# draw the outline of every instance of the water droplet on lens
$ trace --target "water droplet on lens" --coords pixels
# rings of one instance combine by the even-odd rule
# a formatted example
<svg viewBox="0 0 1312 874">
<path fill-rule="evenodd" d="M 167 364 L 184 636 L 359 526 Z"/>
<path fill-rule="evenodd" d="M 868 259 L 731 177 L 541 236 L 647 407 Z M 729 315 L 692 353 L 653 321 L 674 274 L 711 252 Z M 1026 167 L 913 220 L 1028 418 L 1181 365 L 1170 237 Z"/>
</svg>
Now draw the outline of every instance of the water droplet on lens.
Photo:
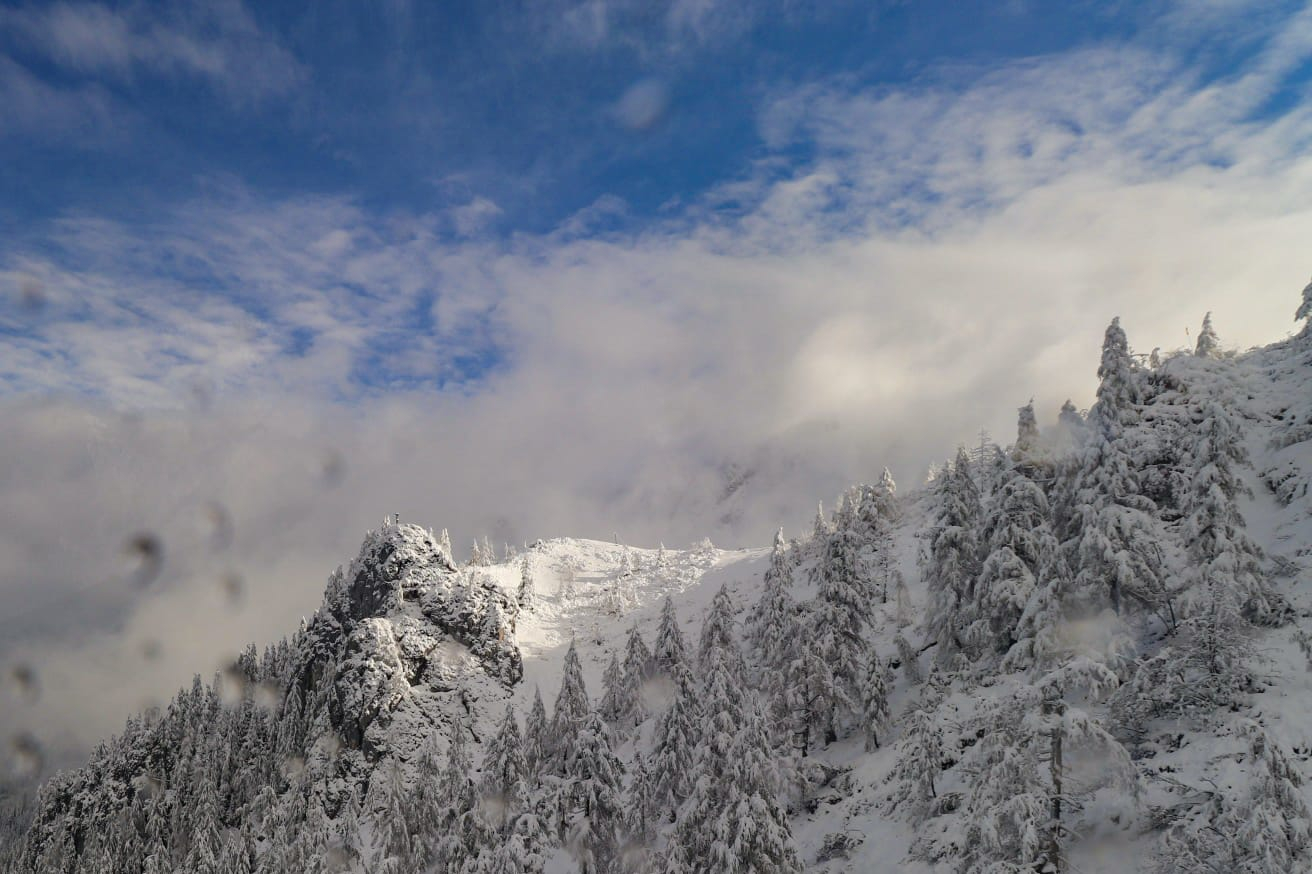
<svg viewBox="0 0 1312 874">
<path fill-rule="evenodd" d="M 19 699 L 25 703 L 32 704 L 40 698 L 40 684 L 35 670 L 31 665 L 24 663 L 19 663 L 12 666 L 8 673 L 8 684 Z"/>
<path fill-rule="evenodd" d="M 223 505 L 215 501 L 211 501 L 205 505 L 204 514 L 209 525 L 211 548 L 215 551 L 222 551 L 232 544 L 234 533 L 233 524 L 229 513 Z"/>
<path fill-rule="evenodd" d="M 162 565 L 162 545 L 158 537 L 149 532 L 141 532 L 129 538 L 124 547 L 124 552 L 137 564 L 131 576 L 134 583 L 139 586 L 149 585 L 158 575 Z"/>
<path fill-rule="evenodd" d="M 44 284 L 40 279 L 28 276 L 21 278 L 18 284 L 17 297 L 18 306 L 32 313 L 40 312 L 46 305 L 48 298 Z"/>
<path fill-rule="evenodd" d="M 322 483 L 328 487 L 333 487 L 339 484 L 344 479 L 346 470 L 345 460 L 338 450 L 330 449 L 323 453 L 320 460 L 320 475 Z"/>
<path fill-rule="evenodd" d="M 235 608 L 239 606 L 244 599 L 245 591 L 245 584 L 241 575 L 234 571 L 228 571 L 220 577 L 218 585 L 229 607 Z"/>
<path fill-rule="evenodd" d="M 9 745 L 9 770 L 16 777 L 24 780 L 37 778 L 44 768 L 44 754 L 40 744 L 34 736 L 25 732 L 17 735 L 12 738 Z"/>
</svg>

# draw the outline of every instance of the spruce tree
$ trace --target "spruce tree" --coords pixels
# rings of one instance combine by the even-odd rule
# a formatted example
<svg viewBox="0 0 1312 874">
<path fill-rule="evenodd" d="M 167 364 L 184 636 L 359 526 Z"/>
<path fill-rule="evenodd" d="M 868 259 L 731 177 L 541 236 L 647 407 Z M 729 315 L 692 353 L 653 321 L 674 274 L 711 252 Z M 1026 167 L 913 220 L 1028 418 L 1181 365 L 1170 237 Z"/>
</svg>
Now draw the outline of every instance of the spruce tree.
<svg viewBox="0 0 1312 874">
<path fill-rule="evenodd" d="M 654 666 L 657 672 L 666 677 L 674 677 L 674 666 L 686 663 L 687 657 L 685 640 L 680 628 L 672 599 L 667 595 L 663 602 L 653 653 Z"/>
<path fill-rule="evenodd" d="M 1161 546 L 1163 538 L 1154 503 L 1142 493 L 1137 467 L 1126 436 L 1126 429 L 1140 418 L 1137 405 L 1141 392 L 1123 331 L 1115 319 L 1106 331 L 1097 400 L 1089 416 L 1090 434 L 1085 446 L 1063 485 L 1063 546 L 1074 574 L 1063 609 L 1078 619 L 1093 615 L 1107 607 L 1119 615 L 1130 600 L 1148 609 L 1161 610 L 1168 606 Z"/>
<path fill-rule="evenodd" d="M 717 649 L 727 651 L 735 647 L 733 634 L 734 614 L 732 604 L 726 587 L 722 585 L 713 598 L 710 609 L 703 623 L 699 640 L 698 663 L 702 671 L 707 671 L 712 652 Z"/>
<path fill-rule="evenodd" d="M 550 772 L 560 773 L 571 751 L 577 742 L 578 732 L 591 711 L 575 643 L 571 641 L 565 660 L 561 687 L 553 711 L 549 742 Z"/>
<path fill-rule="evenodd" d="M 623 671 L 617 655 L 613 653 L 603 676 L 603 695 L 598 705 L 599 713 L 605 721 L 611 724 L 616 724 L 627 709 L 624 697 L 625 692 Z"/>
<path fill-rule="evenodd" d="M 570 748 L 565 765 L 567 807 L 566 840 L 580 866 L 580 874 L 607 874 L 612 871 L 624 842 L 623 767 L 612 751 L 606 726 L 598 714 L 594 712 L 588 714 L 578 731 L 575 744 Z"/>
<path fill-rule="evenodd" d="M 529 557 L 526 553 L 521 560 L 521 577 L 517 595 L 517 603 L 522 610 L 530 611 L 535 607 L 536 595 L 534 582 L 529 563 Z"/>
<path fill-rule="evenodd" d="M 928 596 L 924 634 L 939 647 L 936 656 L 939 664 L 950 664 L 953 656 L 965 648 L 964 631 L 974 620 L 974 586 L 979 573 L 980 555 L 979 532 L 981 512 L 979 492 L 969 473 L 969 461 L 963 449 L 959 449 L 954 463 L 946 464 L 933 484 L 934 517 L 926 534 L 928 549 L 922 560 L 922 574 L 927 584 Z"/>
<path fill-rule="evenodd" d="M 1199 357 L 1212 358 L 1220 357 L 1220 341 L 1213 327 L 1210 312 L 1205 315 L 1196 343 L 1195 355 Z"/>
<path fill-rule="evenodd" d="M 499 832 L 506 832 L 524 806 L 527 783 L 527 766 L 524 754 L 524 746 L 513 707 L 508 704 L 497 733 L 488 745 L 482 767 L 482 779 L 480 787 L 480 801 L 487 824 Z"/>
<path fill-rule="evenodd" d="M 533 703 L 526 719 L 524 738 L 526 772 L 536 778 L 550 758 L 550 727 L 539 688 L 535 687 Z"/>
<path fill-rule="evenodd" d="M 651 782 L 652 808 L 673 819 L 674 813 L 690 792 L 693 775 L 694 757 L 700 732 L 701 711 L 697 686 L 687 666 L 677 662 L 674 668 L 672 699 L 669 706 L 658 716 L 653 730 L 651 751 L 648 761 L 649 778 Z"/>
<path fill-rule="evenodd" d="M 635 727 L 649 716 L 645 690 L 652 676 L 653 658 L 636 623 L 630 627 L 626 644 L 620 688 L 617 705 L 618 709 L 617 720 L 626 727 Z"/>
<path fill-rule="evenodd" d="M 764 576 L 761 597 L 745 617 L 744 637 L 748 652 L 767 675 L 783 666 L 782 653 L 790 642 L 779 639 L 788 616 L 796 609 L 789 591 L 792 582 L 793 562 L 781 528 L 776 533 L 769 566 Z"/>
<path fill-rule="evenodd" d="M 887 725 L 890 715 L 888 696 L 890 691 L 887 679 L 888 667 L 872 648 L 861 691 L 861 702 L 862 706 L 861 721 L 865 736 L 866 751 L 872 751 L 880 747 L 879 736 Z"/>
</svg>

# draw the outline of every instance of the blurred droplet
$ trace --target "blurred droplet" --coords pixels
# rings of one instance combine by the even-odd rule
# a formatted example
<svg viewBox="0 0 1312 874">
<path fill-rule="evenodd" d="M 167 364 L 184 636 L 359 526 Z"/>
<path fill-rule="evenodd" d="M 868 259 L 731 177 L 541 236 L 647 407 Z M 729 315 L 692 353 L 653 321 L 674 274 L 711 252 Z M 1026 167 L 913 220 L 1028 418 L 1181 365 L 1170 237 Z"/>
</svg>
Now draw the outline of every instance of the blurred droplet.
<svg viewBox="0 0 1312 874">
<path fill-rule="evenodd" d="M 320 458 L 320 477 L 323 484 L 328 487 L 333 487 L 341 483 L 345 476 L 346 468 L 345 460 L 339 451 L 332 449 L 327 449 Z"/>
<path fill-rule="evenodd" d="M 337 872 L 343 872 L 351 869 L 353 860 L 351 856 L 342 846 L 336 845 L 331 845 L 325 850 L 324 859 L 330 871 Z"/>
<path fill-rule="evenodd" d="M 299 777 L 305 770 L 305 759 L 299 756 L 288 756 L 281 762 L 280 769 L 282 775 L 286 780 L 291 781 Z"/>
<path fill-rule="evenodd" d="M 214 383 L 209 379 L 202 377 L 197 377 L 190 381 L 189 388 L 193 403 L 196 409 L 204 411 L 212 407 L 216 390 Z"/>
<path fill-rule="evenodd" d="M 229 707 L 236 707 L 243 700 L 250 685 L 250 681 L 245 672 L 237 663 L 232 663 L 225 667 L 220 676 L 219 690 L 222 702 Z"/>
<path fill-rule="evenodd" d="M 663 117 L 669 105 L 669 91 L 666 85 L 658 79 L 648 78 L 635 83 L 626 91 L 615 105 L 614 110 L 615 118 L 625 127 L 633 131 L 643 131 L 654 127 Z"/>
<path fill-rule="evenodd" d="M 8 670 L 7 683 L 15 697 L 27 704 L 34 704 L 40 698 L 40 684 L 35 670 L 31 665 L 24 663 L 17 663 Z"/>
<path fill-rule="evenodd" d="M 254 692 L 254 699 L 257 705 L 269 710 L 275 710 L 282 701 L 282 690 L 275 682 L 265 681 L 256 686 Z"/>
<path fill-rule="evenodd" d="M 241 575 L 234 571 L 228 571 L 221 576 L 218 583 L 220 590 L 229 606 L 236 609 L 244 599 L 245 591 L 245 582 Z"/>
<path fill-rule="evenodd" d="M 14 736 L 10 741 L 8 750 L 9 770 L 12 775 L 22 780 L 33 779 L 40 775 L 44 767 L 44 754 L 40 744 L 36 738 L 29 733 L 24 732 Z"/>
<path fill-rule="evenodd" d="M 203 512 L 209 527 L 209 537 L 211 549 L 215 551 L 221 551 L 227 548 L 232 542 L 234 534 L 233 524 L 230 515 L 224 506 L 216 501 L 211 501 L 205 505 Z"/>
<path fill-rule="evenodd" d="M 44 284 L 41 280 L 30 276 L 26 276 L 19 279 L 17 293 L 17 302 L 20 308 L 34 314 L 43 310 L 47 303 L 48 298 Z"/>
<path fill-rule="evenodd" d="M 146 639 L 140 643 L 140 649 L 142 657 L 149 661 L 154 661 L 160 658 L 162 654 L 162 645 L 158 640 L 152 639 Z"/>
<path fill-rule="evenodd" d="M 150 773 L 136 775 L 131 782 L 136 792 L 142 796 L 144 800 L 150 800 L 163 789 L 161 781 Z"/>
<path fill-rule="evenodd" d="M 123 550 L 136 566 L 132 573 L 132 581 L 139 586 L 145 586 L 151 583 L 159 574 L 162 564 L 162 545 L 157 536 L 149 532 L 139 532 L 128 539 Z"/>
<path fill-rule="evenodd" d="M 345 746 L 340 737 L 334 733 L 330 732 L 321 736 L 316 743 L 319 750 L 327 757 L 335 760 L 340 754 Z"/>
</svg>

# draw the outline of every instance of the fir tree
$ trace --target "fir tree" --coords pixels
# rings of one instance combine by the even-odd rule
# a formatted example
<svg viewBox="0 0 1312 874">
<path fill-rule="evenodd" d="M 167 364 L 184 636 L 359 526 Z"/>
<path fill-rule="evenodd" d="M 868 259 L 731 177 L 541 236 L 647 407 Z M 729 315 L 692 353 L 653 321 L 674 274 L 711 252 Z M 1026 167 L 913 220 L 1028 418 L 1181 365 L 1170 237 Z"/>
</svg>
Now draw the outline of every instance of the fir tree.
<svg viewBox="0 0 1312 874">
<path fill-rule="evenodd" d="M 1063 487 L 1064 514 L 1063 547 L 1075 572 L 1063 609 L 1077 618 L 1095 614 L 1107 606 L 1119 615 L 1127 598 L 1150 609 L 1162 609 L 1166 602 L 1161 543 L 1163 539 L 1153 502 L 1142 494 L 1136 466 L 1125 436 L 1126 428 L 1138 419 L 1137 402 L 1141 394 L 1124 334 L 1114 319 L 1105 337 L 1097 401 L 1090 414 L 1090 437 Z"/>
<path fill-rule="evenodd" d="M 899 786 L 894 795 L 894 803 L 909 803 L 909 819 L 919 819 L 925 816 L 937 795 L 936 782 L 942 770 L 943 758 L 943 739 L 936 712 L 940 699 L 933 685 L 928 683 L 922 690 L 918 704 L 905 716 L 903 732 L 896 745 L 896 763 L 889 777 Z"/>
<path fill-rule="evenodd" d="M 624 841 L 623 832 L 624 814 L 623 805 L 622 765 L 612 752 L 606 727 L 599 714 L 589 713 L 579 729 L 575 743 L 568 752 L 565 769 L 567 784 L 567 841 L 580 866 L 580 874 L 607 874 L 612 871 Z"/>
<path fill-rule="evenodd" d="M 822 691 L 822 699 L 819 703 L 820 727 L 828 741 L 833 741 L 853 725 L 859 709 L 860 688 L 866 657 L 865 633 L 870 620 L 873 598 L 859 567 L 860 541 L 850 525 L 835 525 L 823 557 L 817 568 L 817 593 L 810 616 L 809 641 L 828 668 L 832 683 Z"/>
<path fill-rule="evenodd" d="M 617 718 L 626 726 L 636 726 L 649 715 L 644 691 L 651 678 L 653 669 L 653 658 L 636 623 L 631 626 L 627 637 L 620 691 L 617 704 L 619 710 Z"/>
<path fill-rule="evenodd" d="M 528 768 L 525 760 L 523 743 L 513 708 L 508 704 L 500 727 L 487 748 L 482 768 L 482 780 L 480 788 L 480 803 L 488 825 L 498 831 L 505 831 L 518 815 L 525 801 Z"/>
<path fill-rule="evenodd" d="M 1195 355 L 1199 357 L 1212 358 L 1220 357 L 1220 341 L 1213 327 L 1210 312 L 1205 315 L 1196 343 Z"/>
<path fill-rule="evenodd" d="M 599 713 L 605 721 L 611 724 L 616 724 L 627 709 L 624 697 L 625 692 L 623 671 L 617 655 L 613 653 L 610 661 L 603 675 L 603 696 L 598 705 Z"/>
<path fill-rule="evenodd" d="M 575 643 L 571 641 L 565 660 L 561 687 L 553 710 L 549 746 L 549 753 L 552 764 L 551 771 L 558 774 L 575 745 L 580 728 L 587 719 L 590 707 Z"/>
<path fill-rule="evenodd" d="M 872 649 L 866 670 L 861 695 L 862 710 L 861 721 L 865 735 L 867 752 L 880 748 L 879 735 L 887 724 L 890 716 L 888 698 L 889 692 L 887 666 Z"/>
<path fill-rule="evenodd" d="M 1296 312 L 1295 317 L 1296 320 L 1303 320 L 1312 319 L 1312 281 L 1303 289 L 1301 302 Z"/>
<path fill-rule="evenodd" d="M 536 599 L 535 587 L 529 564 L 529 557 L 526 553 L 521 560 L 521 577 L 517 595 L 517 603 L 522 610 L 530 611 L 534 608 Z"/>
<path fill-rule="evenodd" d="M 786 664 L 785 655 L 791 642 L 781 638 L 787 620 L 797 608 L 789 592 L 792 581 L 793 561 L 783 536 L 783 530 L 779 528 L 775 537 L 770 566 L 764 575 L 762 594 L 745 619 L 744 636 L 748 649 L 766 675 L 781 668 Z"/>
<path fill-rule="evenodd" d="M 946 465 L 934 482 L 935 517 L 926 535 L 930 545 L 922 563 L 922 573 L 927 584 L 929 601 L 925 621 L 925 635 L 938 646 L 937 658 L 940 664 L 949 664 L 953 656 L 964 648 L 963 632 L 974 619 L 974 588 L 979 570 L 979 530 L 981 511 L 978 489 L 969 474 L 969 462 L 963 449 L 959 449 L 955 463 Z"/>
<path fill-rule="evenodd" d="M 534 700 L 525 724 L 524 742 L 526 773 L 536 777 L 550 758 L 550 727 L 539 688 L 535 687 Z"/>
<path fill-rule="evenodd" d="M 659 810 L 672 819 L 678 807 L 689 794 L 693 777 L 694 756 L 699 735 L 701 714 L 697 687 L 691 673 L 683 663 L 676 663 L 674 668 L 672 701 L 657 719 L 653 732 L 651 753 L 648 761 L 649 777 L 651 784 L 652 811 Z"/>
<path fill-rule="evenodd" d="M 1308 869 L 1312 862 L 1312 814 L 1303 796 L 1304 777 L 1291 755 L 1260 725 L 1249 718 L 1237 721 L 1238 735 L 1245 740 L 1253 774 L 1246 795 L 1218 787 L 1211 794 L 1207 819 L 1202 828 L 1184 822 L 1174 826 L 1166 833 L 1160 871 L 1187 872 L 1273 874 Z"/>
<path fill-rule="evenodd" d="M 700 668 L 704 671 L 708 669 L 710 658 L 714 650 L 728 651 L 735 648 L 733 633 L 733 607 L 726 587 L 722 585 L 713 598 L 710 609 L 703 623 L 699 640 L 698 661 Z"/>
<path fill-rule="evenodd" d="M 663 602 L 653 654 L 654 667 L 662 676 L 673 677 L 675 665 L 685 664 L 687 657 L 685 640 L 680 628 L 672 599 L 667 595 Z"/>
</svg>

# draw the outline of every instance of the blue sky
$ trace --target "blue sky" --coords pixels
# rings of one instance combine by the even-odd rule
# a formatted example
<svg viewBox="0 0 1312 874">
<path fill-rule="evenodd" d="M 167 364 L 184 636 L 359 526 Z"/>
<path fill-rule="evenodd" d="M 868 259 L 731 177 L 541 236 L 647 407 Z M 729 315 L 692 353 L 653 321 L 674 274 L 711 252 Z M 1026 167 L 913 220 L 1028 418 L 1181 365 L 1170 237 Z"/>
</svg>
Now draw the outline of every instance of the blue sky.
<svg viewBox="0 0 1312 874">
<path fill-rule="evenodd" d="M 650 216 L 671 202 L 688 201 L 766 154 L 756 129 L 758 114 L 773 92 L 837 74 L 854 87 L 968 77 L 1007 61 L 1130 36 L 1150 17 L 1136 4 L 897 4 L 542 3 L 416 4 L 397 2 L 304 4 L 20 5 L 6 11 L 1 30 L 10 80 L 30 77 L 61 101 L 96 101 L 105 115 L 60 126 L 54 106 L 34 107 L 26 124 L 4 139 L 3 212 L 10 228 L 82 209 L 132 220 L 163 204 L 204 194 L 208 180 L 231 178 L 270 195 L 347 194 L 381 213 L 432 211 L 486 197 L 503 209 L 494 225 L 502 232 L 544 231 L 603 195 L 619 196 L 637 217 Z M 627 90 L 645 81 L 653 84 L 652 109 L 627 123 L 615 113 Z"/>
<path fill-rule="evenodd" d="M 249 640 L 276 640 L 316 605 L 328 571 L 354 553 L 360 533 L 388 513 L 503 542 L 566 534 L 679 545 L 708 534 L 724 545 L 765 545 L 780 523 L 792 534 L 841 489 L 889 467 L 905 488 L 983 428 L 1007 442 L 1019 407 L 1033 397 L 1041 423 L 1053 421 L 1063 400 L 1090 403 L 1103 328 L 1119 315 L 1136 351 L 1187 349 L 1206 311 L 1230 350 L 1285 337 L 1307 276 L 1312 223 L 1312 9 L 1298 3 L 1203 0 L 1149 3 L 848 3 L 580 0 L 526 4 L 222 2 L 10 4 L 0 11 L 0 655 L 22 643 L 50 680 L 34 726 L 77 726 L 76 744 L 112 731 L 124 714 L 123 664 L 155 698 Z M 126 584 L 123 544 L 145 529 L 165 544 L 161 581 L 148 593 Z M 214 581 L 236 571 L 254 594 L 239 611 L 216 601 Z M 236 533 L 229 551 L 214 552 L 206 535 L 214 504 L 224 507 Z M 144 639 L 162 641 L 171 658 L 139 665 Z"/>
</svg>

